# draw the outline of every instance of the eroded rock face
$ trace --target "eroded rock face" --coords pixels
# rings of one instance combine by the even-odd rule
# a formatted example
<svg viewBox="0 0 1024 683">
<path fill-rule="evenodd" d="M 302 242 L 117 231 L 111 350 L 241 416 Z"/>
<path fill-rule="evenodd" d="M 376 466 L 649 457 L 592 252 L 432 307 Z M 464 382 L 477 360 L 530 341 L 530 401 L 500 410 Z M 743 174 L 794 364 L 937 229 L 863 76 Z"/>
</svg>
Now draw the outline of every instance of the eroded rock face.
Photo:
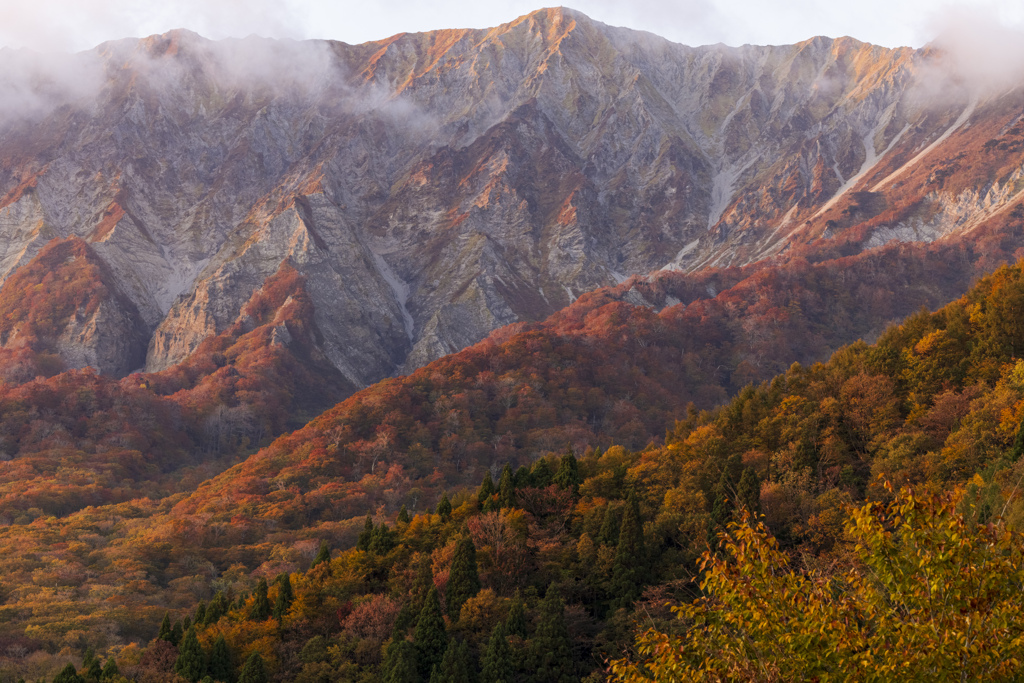
<svg viewBox="0 0 1024 683">
<path fill-rule="evenodd" d="M 822 237 L 829 211 L 873 174 L 893 172 L 947 132 L 982 114 L 966 93 L 947 88 L 941 107 L 921 95 L 919 73 L 928 53 L 819 37 L 791 47 L 689 48 L 646 34 L 601 25 L 572 10 L 542 10 L 495 29 L 405 34 L 368 44 L 248 40 L 211 42 L 184 31 L 106 44 L 75 59 L 98 75 L 94 91 L 79 89 L 38 116 L 0 120 L 0 275 L 7 277 L 52 238 L 76 235 L 89 241 L 141 318 L 149 336 L 145 368 L 158 371 L 183 359 L 205 338 L 232 325 L 245 301 L 286 259 L 306 277 L 324 355 L 357 387 L 475 343 L 498 325 L 546 317 L 584 292 L 663 267 L 682 269 L 746 263 L 780 253 L 791 240 Z M 942 236 L 951 224 L 930 212 L 869 235 L 875 242 L 908 235 Z M 77 327 L 60 342 L 66 358 L 88 358 Z M 955 207 L 967 200 L 939 192 L 931 201 Z M 79 323 L 98 328 L 114 313 Z M 103 363 L 125 373 L 134 361 Z M 981 192 L 1011 202 L 1014 194 Z M 128 353 L 111 342 L 109 354 Z"/>
</svg>

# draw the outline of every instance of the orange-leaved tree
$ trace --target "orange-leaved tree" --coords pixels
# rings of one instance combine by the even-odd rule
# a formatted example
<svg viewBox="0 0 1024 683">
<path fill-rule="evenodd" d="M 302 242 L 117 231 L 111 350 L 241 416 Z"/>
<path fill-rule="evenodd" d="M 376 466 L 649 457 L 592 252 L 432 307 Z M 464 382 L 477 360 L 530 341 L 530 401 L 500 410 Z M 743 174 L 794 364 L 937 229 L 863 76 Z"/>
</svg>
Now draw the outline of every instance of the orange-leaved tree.
<svg viewBox="0 0 1024 683">
<path fill-rule="evenodd" d="M 922 496 L 903 489 L 888 503 L 873 502 L 852 510 L 845 529 L 855 546 L 855 558 L 846 569 L 829 573 L 794 568 L 763 524 L 748 519 L 733 524 L 722 536 L 723 555 L 706 553 L 702 559 L 702 597 L 675 610 L 680 620 L 678 634 L 650 630 L 637 637 L 636 657 L 612 662 L 613 679 L 625 683 L 691 681 L 1000 681 L 1019 680 L 1024 673 L 1024 614 L 1020 600 L 1024 579 L 1024 537 L 1001 523 L 979 523 L 962 490 Z"/>
</svg>

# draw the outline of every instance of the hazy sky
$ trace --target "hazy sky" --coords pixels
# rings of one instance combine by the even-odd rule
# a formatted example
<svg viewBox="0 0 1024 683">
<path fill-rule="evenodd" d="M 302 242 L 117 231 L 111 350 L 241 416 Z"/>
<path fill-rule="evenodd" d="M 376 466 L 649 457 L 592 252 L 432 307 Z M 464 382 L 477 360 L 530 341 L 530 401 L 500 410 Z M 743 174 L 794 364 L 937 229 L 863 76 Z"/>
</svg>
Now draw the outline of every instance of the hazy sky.
<svg viewBox="0 0 1024 683">
<path fill-rule="evenodd" d="M 343 0 L 161 0 L 0 0 L 0 45 L 44 49 L 83 50 L 108 39 L 156 34 L 177 27 L 189 28 L 211 38 L 256 34 L 273 37 L 328 38 L 354 43 L 386 37 L 398 32 L 461 27 L 485 27 L 504 23 L 544 5 L 536 0 L 390 0 L 386 2 Z M 886 46 L 908 45 L 919 46 L 931 40 L 952 18 L 983 14 L 1005 27 L 1017 30 L 1024 24 L 1024 0 L 846 0 L 575 0 L 567 5 L 606 23 L 650 31 L 679 42 L 694 45 L 721 42 L 732 45 L 792 43 L 816 35 L 847 35 Z"/>
</svg>

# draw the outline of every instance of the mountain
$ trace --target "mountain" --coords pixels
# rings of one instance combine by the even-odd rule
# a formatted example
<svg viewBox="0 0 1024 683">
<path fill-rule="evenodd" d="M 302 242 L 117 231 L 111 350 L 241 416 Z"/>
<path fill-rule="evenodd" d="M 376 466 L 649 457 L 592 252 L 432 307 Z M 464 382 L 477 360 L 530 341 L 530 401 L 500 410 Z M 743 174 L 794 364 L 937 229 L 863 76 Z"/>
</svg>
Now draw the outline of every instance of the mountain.
<svg viewBox="0 0 1024 683">
<path fill-rule="evenodd" d="M 506 323 L 541 320 L 589 290 L 666 267 L 685 271 L 787 258 L 792 245 L 840 240 L 851 253 L 895 240 L 932 239 L 968 230 L 1017 201 L 1020 181 L 1019 90 L 997 96 L 973 91 L 943 65 L 937 49 L 885 49 L 842 37 L 776 47 L 684 47 L 649 34 L 605 26 L 571 9 L 541 10 L 494 29 L 402 34 L 363 45 L 247 39 L 212 42 L 185 31 L 109 43 L 42 69 L 45 92 L 22 70 L 8 72 L 9 87 L 35 95 L 24 111 L 4 109 L 0 136 L 0 276 L 10 277 L 52 239 L 76 236 L 88 243 L 132 319 L 114 359 L 102 337 L 67 328 L 59 354 L 69 368 L 89 364 L 118 377 L 133 369 L 161 370 L 183 360 L 206 338 L 232 326 L 251 293 L 285 263 L 305 277 L 322 353 L 351 386 L 361 387 L 471 345 Z M 983 154 L 960 155 L 970 141 L 988 144 Z"/>
</svg>

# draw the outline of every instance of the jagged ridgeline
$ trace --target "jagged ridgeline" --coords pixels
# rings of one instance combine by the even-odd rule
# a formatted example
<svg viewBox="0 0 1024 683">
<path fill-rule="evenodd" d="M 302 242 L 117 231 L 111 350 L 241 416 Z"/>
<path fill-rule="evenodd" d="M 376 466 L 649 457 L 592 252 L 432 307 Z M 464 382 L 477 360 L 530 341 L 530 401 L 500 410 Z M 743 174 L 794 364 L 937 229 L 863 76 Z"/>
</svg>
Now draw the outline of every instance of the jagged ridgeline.
<svg viewBox="0 0 1024 683">
<path fill-rule="evenodd" d="M 561 9 L 540 11 L 493 29 L 405 34 L 374 43 L 209 41 L 185 31 L 124 42 L 0 75 L 16 91 L 46 83 L 25 112 L 0 101 L 0 604 L 0 676 L 172 680 L 600 680 L 607 660 L 632 645 L 639 614 L 669 635 L 678 627 L 664 601 L 692 599 L 698 556 L 743 506 L 759 511 L 781 547 L 813 567 L 843 560 L 846 505 L 889 495 L 877 477 L 936 489 L 970 481 L 980 521 L 997 512 L 1016 524 L 1020 422 L 1021 274 L 1016 266 L 996 271 L 954 304 L 981 277 L 1024 253 L 1024 89 L 987 92 L 962 79 L 938 48 L 888 50 L 847 39 L 816 38 L 794 46 L 687 48 Z"/>
<path fill-rule="evenodd" d="M 891 496 L 878 479 L 939 491 L 970 483 L 975 523 L 1001 518 L 1018 525 L 1024 512 L 1017 490 L 1023 466 L 1024 364 L 1016 358 L 1024 344 L 1024 270 L 1007 266 L 980 281 L 966 296 L 934 313 L 921 312 L 883 333 L 877 343 L 847 345 L 825 363 L 794 367 L 767 383 L 746 388 L 721 409 L 692 414 L 669 430 L 664 445 L 637 450 L 617 445 L 577 453 L 568 447 L 528 466 L 481 469 L 480 486 L 428 495 L 428 484 L 403 492 L 395 465 L 373 479 L 389 504 L 347 522 L 306 527 L 285 516 L 255 532 L 260 515 L 241 522 L 256 500 L 244 496 L 255 477 L 236 467 L 175 506 L 123 505 L 84 511 L 58 525 L 54 520 L 3 530 L 9 547 L 32 545 L 72 527 L 79 539 L 62 569 L 96 577 L 82 598 L 112 590 L 124 608 L 99 599 L 82 623 L 118 622 L 122 628 L 152 629 L 142 644 L 109 650 L 120 672 L 139 677 L 178 674 L 188 678 L 262 676 L 288 680 L 459 680 L 468 671 L 484 680 L 602 680 L 606 658 L 620 655 L 643 624 L 674 628 L 666 600 L 691 600 L 696 594 L 697 558 L 743 507 L 758 512 L 779 543 L 809 566 L 831 566 L 847 553 L 843 528 L 849 505 Z M 162 627 L 144 617 L 157 603 L 123 603 L 131 597 L 102 585 L 102 571 L 165 573 L 162 602 L 171 608 Z M 58 609 L 48 582 L 65 583 L 69 575 L 55 568 L 35 570 L 35 588 L 17 587 L 4 610 L 11 619 L 22 609 Z M 327 489 L 302 499 L 292 482 L 266 491 L 261 499 L 284 507 L 331 495 Z M 45 623 L 31 616 L 25 633 L 40 637 L 56 625 L 51 615 Z M 229 503 L 232 490 L 242 493 L 233 512 L 203 507 Z M 98 651 L 109 643 L 103 633 L 82 634 Z M 237 563 L 257 556 L 263 561 L 254 575 Z M 5 576 L 18 581 L 18 569 L 5 557 Z M 241 552 L 247 532 L 259 545 Z M 326 416 L 306 430 L 329 426 Z M 188 595 L 206 596 L 188 605 Z"/>
</svg>

